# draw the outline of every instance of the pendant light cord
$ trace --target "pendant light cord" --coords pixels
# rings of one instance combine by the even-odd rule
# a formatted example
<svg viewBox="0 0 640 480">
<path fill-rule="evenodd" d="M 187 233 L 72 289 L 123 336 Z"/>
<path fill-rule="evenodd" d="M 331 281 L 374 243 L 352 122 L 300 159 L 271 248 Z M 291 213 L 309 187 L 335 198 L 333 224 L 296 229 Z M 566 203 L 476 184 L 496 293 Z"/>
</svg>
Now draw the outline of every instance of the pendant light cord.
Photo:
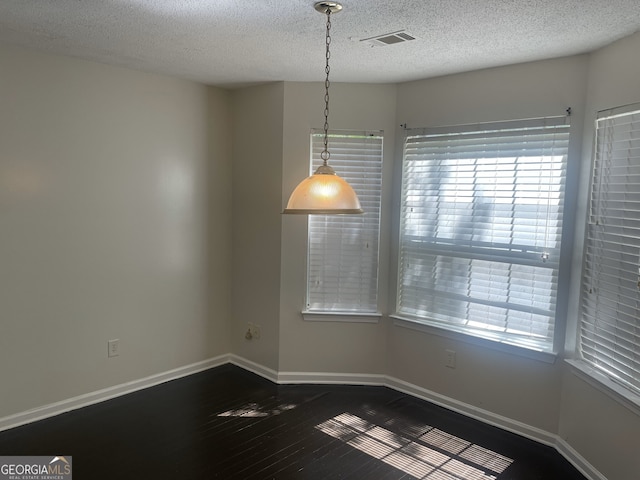
<svg viewBox="0 0 640 480">
<path fill-rule="evenodd" d="M 331 9 L 327 7 L 326 13 L 327 17 L 326 32 L 326 63 L 325 70 L 326 74 L 325 83 L 325 107 L 324 114 L 325 118 L 324 127 L 324 149 L 321 154 L 321 158 L 323 161 L 324 166 L 327 166 L 330 155 L 328 148 L 328 127 L 329 105 L 329 89 L 330 83 L 329 79 L 330 67 L 329 63 L 330 55 L 330 48 L 331 38 L 330 33 L 331 25 L 331 21 L 330 17 L 331 13 Z"/>
</svg>

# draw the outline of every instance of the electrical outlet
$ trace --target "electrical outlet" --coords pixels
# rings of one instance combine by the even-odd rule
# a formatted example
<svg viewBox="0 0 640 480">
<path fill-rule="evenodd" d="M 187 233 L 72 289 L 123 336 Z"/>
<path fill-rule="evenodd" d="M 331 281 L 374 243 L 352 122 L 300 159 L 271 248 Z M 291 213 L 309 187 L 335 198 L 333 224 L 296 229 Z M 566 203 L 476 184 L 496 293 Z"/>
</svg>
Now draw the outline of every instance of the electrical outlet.
<svg viewBox="0 0 640 480">
<path fill-rule="evenodd" d="M 261 337 L 261 327 L 258 325 L 254 324 L 252 329 L 253 335 L 256 340 L 259 340 Z"/>
<path fill-rule="evenodd" d="M 108 340 L 108 357 L 114 357 L 119 356 L 120 352 L 120 343 L 119 345 L 120 340 L 118 339 Z"/>
<path fill-rule="evenodd" d="M 452 350 L 445 350 L 446 355 L 446 359 L 445 366 L 449 368 L 455 369 L 456 367 L 456 352 Z"/>
<path fill-rule="evenodd" d="M 253 323 L 248 323 L 248 327 L 245 335 L 245 339 L 250 340 L 259 340 L 261 335 L 261 331 L 260 326 Z"/>
</svg>

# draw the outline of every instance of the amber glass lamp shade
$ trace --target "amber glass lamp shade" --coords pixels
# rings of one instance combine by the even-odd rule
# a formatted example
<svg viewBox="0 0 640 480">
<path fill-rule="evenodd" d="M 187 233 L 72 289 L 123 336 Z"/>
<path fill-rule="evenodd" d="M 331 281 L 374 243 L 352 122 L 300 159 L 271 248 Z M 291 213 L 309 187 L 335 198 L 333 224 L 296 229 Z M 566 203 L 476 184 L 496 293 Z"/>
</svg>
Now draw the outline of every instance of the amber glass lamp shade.
<svg viewBox="0 0 640 480">
<path fill-rule="evenodd" d="M 353 189 L 346 181 L 336 174 L 332 167 L 322 164 L 315 173 L 304 180 L 296 187 L 290 197 L 284 214 L 310 214 L 325 215 L 358 214 L 364 213 L 357 196 Z"/>
</svg>

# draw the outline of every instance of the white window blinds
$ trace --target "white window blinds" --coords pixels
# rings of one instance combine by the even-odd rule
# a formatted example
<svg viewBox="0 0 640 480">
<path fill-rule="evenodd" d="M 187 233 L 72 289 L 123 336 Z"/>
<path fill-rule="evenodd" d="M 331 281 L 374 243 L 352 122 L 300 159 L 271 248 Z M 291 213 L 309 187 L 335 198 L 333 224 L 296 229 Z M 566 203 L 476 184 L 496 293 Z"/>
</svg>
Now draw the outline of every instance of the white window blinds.
<svg viewBox="0 0 640 480">
<path fill-rule="evenodd" d="M 567 118 L 552 118 L 438 129 L 408 131 L 404 147 L 397 315 L 474 335 L 545 351 L 553 350 L 554 324 L 569 131 Z"/>
<path fill-rule="evenodd" d="M 640 103 L 629 107 L 602 112 L 597 119 L 595 157 L 593 166 L 590 205 L 586 237 L 581 312 L 580 342 L 582 358 L 590 364 L 636 393 L 640 394 L 640 114 Z"/>
<path fill-rule="evenodd" d="M 335 132 L 329 133 L 330 166 L 353 187 L 358 196 L 365 214 L 361 215 L 328 216 L 314 215 L 309 216 L 308 233 L 307 312 L 340 312 L 377 313 L 379 231 L 382 181 L 383 137 L 381 132 Z M 311 134 L 312 172 L 323 162 L 320 155 L 324 147 L 323 132 L 318 131 Z"/>
</svg>

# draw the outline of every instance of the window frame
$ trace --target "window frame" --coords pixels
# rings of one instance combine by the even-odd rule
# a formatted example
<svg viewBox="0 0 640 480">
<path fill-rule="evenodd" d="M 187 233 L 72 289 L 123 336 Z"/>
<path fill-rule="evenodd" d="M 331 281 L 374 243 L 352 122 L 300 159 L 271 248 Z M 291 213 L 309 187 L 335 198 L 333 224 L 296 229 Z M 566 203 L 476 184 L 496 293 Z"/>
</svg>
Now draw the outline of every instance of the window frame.
<svg viewBox="0 0 640 480">
<path fill-rule="evenodd" d="M 494 335 L 481 330 L 462 328 L 458 328 L 451 324 L 435 319 L 430 315 L 418 316 L 403 312 L 401 308 L 402 261 L 403 221 L 402 217 L 398 223 L 397 262 L 397 274 L 395 312 L 391 316 L 397 326 L 428 332 L 461 341 L 465 341 L 485 347 L 517 354 L 551 363 L 554 362 L 560 348 L 559 344 L 564 338 L 560 331 L 565 322 L 558 318 L 565 306 L 565 302 L 558 299 L 558 293 L 563 290 L 562 286 L 566 261 L 559 254 L 566 248 L 562 243 L 566 241 L 566 220 L 557 227 L 557 238 L 563 240 L 558 242 L 556 252 L 559 255 L 554 268 L 556 281 L 554 290 L 555 302 L 554 334 L 543 349 L 538 345 L 528 345 L 524 342 L 514 342 L 502 335 Z M 567 116 L 536 119 L 485 123 L 423 129 L 405 129 L 405 133 L 418 132 L 422 131 L 426 134 L 459 134 L 485 131 L 495 129 L 525 128 L 530 125 L 536 124 L 561 126 L 566 146 L 563 151 L 563 166 L 562 189 L 564 197 L 560 198 L 560 212 L 571 202 L 566 192 L 567 184 L 567 171 L 569 167 L 569 145 L 570 125 Z M 405 199 L 405 159 L 406 137 L 402 146 L 401 189 L 398 208 L 402 210 Z M 404 214 L 400 210 L 399 217 Z"/>
<path fill-rule="evenodd" d="M 319 229 L 324 221 L 333 225 L 349 222 L 348 217 L 362 217 L 359 215 L 337 216 L 310 215 L 307 224 L 307 240 L 305 286 L 305 306 L 302 311 L 303 319 L 309 321 L 330 322 L 377 323 L 382 316 L 380 309 L 379 277 L 380 273 L 381 222 L 383 186 L 384 144 L 384 132 L 380 130 L 371 131 L 353 130 L 329 130 L 329 149 L 331 153 L 329 164 L 333 166 L 338 174 L 350 183 L 360 198 L 367 220 L 372 219 L 373 208 L 377 209 L 377 214 L 373 218 L 377 218 L 375 237 L 375 291 L 375 308 L 363 309 L 354 304 L 353 308 L 313 307 L 310 287 L 314 268 L 311 264 L 312 246 L 312 237 L 314 228 Z M 372 171 L 357 165 L 358 161 L 362 163 L 367 155 L 363 154 L 354 163 L 359 169 L 355 177 L 350 173 L 346 173 L 344 163 L 349 161 L 340 157 L 338 138 L 346 138 L 350 136 L 361 137 L 364 145 L 366 138 L 372 138 L 379 143 L 379 158 L 376 152 L 376 164 Z M 310 174 L 323 162 L 320 153 L 324 145 L 323 141 L 324 131 L 320 129 L 313 129 L 310 134 Z M 377 199 L 372 200 L 378 207 L 371 206 L 372 201 L 366 198 L 361 189 L 360 183 L 367 182 L 362 178 L 367 175 L 373 175 L 373 182 L 378 181 L 377 188 Z M 314 149 L 314 139 L 316 144 Z"/>
<path fill-rule="evenodd" d="M 582 260 L 582 268 L 580 277 L 576 335 L 576 358 L 566 360 L 582 379 L 636 413 L 640 415 L 640 367 L 635 372 L 635 386 L 617 377 L 615 373 L 599 365 L 596 361 L 585 357 L 583 341 L 583 332 L 585 328 L 597 328 L 595 318 L 599 311 L 597 307 L 589 307 L 587 303 L 593 304 L 594 300 L 587 300 L 592 293 L 598 296 L 596 303 L 600 302 L 599 291 L 593 292 L 594 276 L 589 274 L 590 269 L 587 264 L 603 261 L 602 256 L 593 255 L 589 249 L 602 239 L 597 231 L 601 225 L 599 219 L 603 216 L 598 213 L 603 206 L 599 196 L 595 201 L 594 186 L 597 180 L 600 187 L 610 179 L 601 174 L 596 179 L 596 170 L 602 167 L 601 163 L 612 160 L 598 160 L 600 137 L 610 138 L 612 131 L 604 132 L 600 135 L 599 122 L 627 115 L 640 115 L 640 103 L 598 111 L 594 122 L 593 149 L 588 177 L 587 200 L 588 204 L 584 220 L 585 224 L 583 239 Z M 585 316 L 593 316 L 594 322 L 591 326 Z M 622 221 L 635 220 L 630 216 L 623 216 Z M 640 342 L 634 343 L 636 351 L 640 351 Z M 640 324 L 636 316 L 636 329 L 640 329 Z M 640 127 L 640 120 L 631 121 Z M 640 195 L 640 184 L 638 186 L 636 195 Z M 636 222 L 640 221 L 640 214 L 635 217 Z M 607 226 L 605 221 L 602 225 L 602 230 Z M 613 323 L 620 321 L 617 316 Z M 603 129 L 613 129 L 605 125 Z M 584 310 L 588 308 L 592 309 L 588 313 Z M 609 142 L 603 148 L 610 147 Z M 621 251 L 623 245 L 617 245 Z M 598 348 L 595 342 L 593 349 Z M 640 298 L 639 292 L 636 297 Z M 591 235 L 592 230 L 596 231 Z"/>
</svg>

